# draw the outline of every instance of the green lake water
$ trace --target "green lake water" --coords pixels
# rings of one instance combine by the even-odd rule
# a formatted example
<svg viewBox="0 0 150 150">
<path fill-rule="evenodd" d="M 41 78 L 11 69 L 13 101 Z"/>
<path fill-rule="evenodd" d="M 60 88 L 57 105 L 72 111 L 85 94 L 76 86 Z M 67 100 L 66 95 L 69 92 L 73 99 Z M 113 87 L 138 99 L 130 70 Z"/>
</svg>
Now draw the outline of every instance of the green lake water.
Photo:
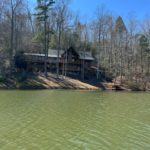
<svg viewBox="0 0 150 150">
<path fill-rule="evenodd" d="M 150 150 L 150 93 L 130 93 L 110 92 L 90 91 L 92 92 L 84 91 L 51 91 L 47 90 L 39 91 L 4 91 L 0 91 L 0 150 Z"/>
</svg>

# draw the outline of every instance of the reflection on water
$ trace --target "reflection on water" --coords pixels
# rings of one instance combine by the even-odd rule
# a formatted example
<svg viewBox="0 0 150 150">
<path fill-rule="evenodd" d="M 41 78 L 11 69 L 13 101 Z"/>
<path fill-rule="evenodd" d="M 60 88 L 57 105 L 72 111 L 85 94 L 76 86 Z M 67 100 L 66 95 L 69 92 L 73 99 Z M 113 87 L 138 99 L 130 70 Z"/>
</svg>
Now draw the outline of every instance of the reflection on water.
<svg viewBox="0 0 150 150">
<path fill-rule="evenodd" d="M 98 92 L 64 91 L 0 91 L 0 150 L 150 150 L 150 93 L 132 93 Z"/>
</svg>

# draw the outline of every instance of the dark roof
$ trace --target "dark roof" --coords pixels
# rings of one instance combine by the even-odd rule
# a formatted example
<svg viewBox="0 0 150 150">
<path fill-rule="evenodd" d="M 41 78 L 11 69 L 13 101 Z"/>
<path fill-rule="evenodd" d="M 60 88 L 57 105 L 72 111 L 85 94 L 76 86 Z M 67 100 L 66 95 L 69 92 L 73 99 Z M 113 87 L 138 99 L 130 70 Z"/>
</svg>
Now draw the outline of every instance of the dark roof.
<svg viewBox="0 0 150 150">
<path fill-rule="evenodd" d="M 79 59 L 86 60 L 94 60 L 94 59 L 91 52 L 77 51 L 76 51 L 79 56 Z M 48 57 L 55 58 L 57 58 L 57 50 L 55 49 L 49 49 L 48 53 Z M 46 55 L 44 54 L 40 53 L 42 54 L 38 53 L 25 53 L 25 55 L 36 56 L 44 57 Z M 59 53 L 59 57 L 60 59 L 65 52 L 65 50 L 60 50 Z"/>
</svg>

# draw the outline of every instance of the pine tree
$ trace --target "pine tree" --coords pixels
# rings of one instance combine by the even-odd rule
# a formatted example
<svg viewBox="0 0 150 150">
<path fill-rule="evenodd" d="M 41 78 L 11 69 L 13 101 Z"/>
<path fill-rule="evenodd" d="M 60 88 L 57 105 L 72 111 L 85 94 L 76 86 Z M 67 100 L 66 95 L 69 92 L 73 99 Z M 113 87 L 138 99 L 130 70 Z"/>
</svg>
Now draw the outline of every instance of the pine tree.
<svg viewBox="0 0 150 150">
<path fill-rule="evenodd" d="M 121 34 L 124 32 L 127 32 L 127 29 L 121 16 L 119 16 L 116 21 L 115 30 L 116 33 Z"/>
<path fill-rule="evenodd" d="M 148 54 L 149 50 L 149 43 L 147 37 L 145 35 L 141 35 L 140 39 L 139 40 L 139 44 L 141 51 L 141 55 L 140 53 L 141 59 L 141 72 L 143 76 L 143 70 L 144 66 L 142 65 L 144 65 L 143 62 L 143 57 L 147 55 L 148 57 L 149 52 Z"/>
<path fill-rule="evenodd" d="M 43 33 L 44 37 L 44 44 L 43 42 L 44 48 L 44 52 L 45 56 L 44 63 L 44 72 L 46 77 L 47 75 L 47 66 L 48 50 L 48 37 L 49 31 L 47 29 L 47 20 L 49 16 L 48 15 L 49 10 L 50 10 L 52 5 L 54 4 L 54 0 L 37 0 L 37 6 L 38 4 L 37 8 L 37 12 L 36 16 L 38 21 L 43 22 L 44 34 Z"/>
<path fill-rule="evenodd" d="M 125 72 L 123 69 L 124 69 L 124 59 L 123 59 L 125 56 L 126 38 L 127 36 L 127 29 L 122 18 L 122 17 L 119 16 L 116 21 L 115 29 L 116 39 L 117 49 L 118 49 L 116 53 L 116 57 L 117 57 L 116 59 L 120 61 L 116 63 L 116 68 L 118 68 L 117 71 L 117 73 L 119 68 L 119 72 L 121 79 L 121 83 L 122 81 L 123 70 Z"/>
</svg>

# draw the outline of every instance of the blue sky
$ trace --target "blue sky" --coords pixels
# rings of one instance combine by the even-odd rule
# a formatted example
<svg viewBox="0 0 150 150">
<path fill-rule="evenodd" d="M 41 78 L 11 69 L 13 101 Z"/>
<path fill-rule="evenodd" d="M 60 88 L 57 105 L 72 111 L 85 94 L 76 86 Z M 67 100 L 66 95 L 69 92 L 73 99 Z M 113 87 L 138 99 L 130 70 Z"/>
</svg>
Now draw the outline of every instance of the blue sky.
<svg viewBox="0 0 150 150">
<path fill-rule="evenodd" d="M 95 10 L 96 9 L 98 5 L 104 4 L 106 7 L 108 9 L 113 12 L 114 15 L 120 15 L 124 17 L 122 18 L 126 18 L 130 12 L 134 13 L 137 18 L 141 20 L 145 17 L 145 15 L 149 13 L 150 15 L 150 0 L 72 0 L 72 2 L 70 6 L 74 11 L 79 11 L 83 17 L 84 16 L 85 18 L 92 17 L 93 17 Z"/>
<path fill-rule="evenodd" d="M 70 7 L 72 10 L 76 12 L 76 11 L 80 13 L 83 19 L 89 19 L 93 17 L 96 9 L 99 6 L 103 4 L 104 5 L 105 5 L 108 10 L 112 11 L 115 16 L 121 15 L 125 20 L 128 16 L 129 12 L 130 13 L 134 14 L 137 18 L 137 19 L 142 20 L 148 13 L 150 16 L 150 0 L 71 0 Z M 35 4 L 36 0 L 29 0 L 29 1 L 34 3 Z M 54 0 L 56 1 L 58 0 Z M 33 6 L 35 7 L 35 5 Z"/>
</svg>

